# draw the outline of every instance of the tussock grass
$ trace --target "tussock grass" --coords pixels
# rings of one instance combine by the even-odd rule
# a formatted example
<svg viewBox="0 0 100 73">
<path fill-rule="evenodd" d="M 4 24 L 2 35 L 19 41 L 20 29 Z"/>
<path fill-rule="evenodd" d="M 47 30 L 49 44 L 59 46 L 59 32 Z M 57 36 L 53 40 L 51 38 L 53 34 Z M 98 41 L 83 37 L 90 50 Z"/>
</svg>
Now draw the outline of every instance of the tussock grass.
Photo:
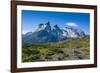
<svg viewBox="0 0 100 73">
<path fill-rule="evenodd" d="M 54 61 L 69 60 L 76 60 L 85 59 L 89 59 L 90 55 L 89 56 L 90 52 L 90 47 L 89 49 L 90 45 L 89 43 L 90 39 L 89 41 L 89 36 L 87 36 L 77 39 L 73 39 L 57 42 L 55 42 L 43 44 L 27 44 L 23 45 L 22 52 L 22 61 L 24 62 L 28 62 L 43 61 Z"/>
</svg>

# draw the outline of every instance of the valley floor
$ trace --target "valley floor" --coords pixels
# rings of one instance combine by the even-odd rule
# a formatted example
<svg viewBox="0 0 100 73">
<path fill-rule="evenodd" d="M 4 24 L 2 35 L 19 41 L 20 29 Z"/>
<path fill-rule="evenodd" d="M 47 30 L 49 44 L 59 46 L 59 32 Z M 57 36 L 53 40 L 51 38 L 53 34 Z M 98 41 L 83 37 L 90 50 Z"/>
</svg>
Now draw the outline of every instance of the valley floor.
<svg viewBox="0 0 100 73">
<path fill-rule="evenodd" d="M 39 44 L 36 45 L 36 44 L 29 45 L 22 48 L 22 61 L 25 62 L 30 62 L 45 61 L 55 61 L 70 60 L 83 60 L 88 59 L 90 58 L 90 54 L 89 41 L 89 37 L 83 37 L 79 39 L 72 39 L 68 41 L 64 41 L 53 43 L 49 43 L 41 45 Z"/>
</svg>

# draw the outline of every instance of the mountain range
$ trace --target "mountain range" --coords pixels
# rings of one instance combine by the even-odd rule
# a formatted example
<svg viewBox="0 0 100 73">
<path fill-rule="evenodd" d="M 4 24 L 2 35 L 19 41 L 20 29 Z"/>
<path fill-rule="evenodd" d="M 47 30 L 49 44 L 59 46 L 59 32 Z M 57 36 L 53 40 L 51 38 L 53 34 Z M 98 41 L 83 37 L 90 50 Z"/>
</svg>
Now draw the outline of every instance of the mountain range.
<svg viewBox="0 0 100 73">
<path fill-rule="evenodd" d="M 58 25 L 54 25 L 53 29 L 50 24 L 50 22 L 46 22 L 48 23 L 42 23 L 38 24 L 38 28 L 33 32 L 27 32 L 27 33 L 22 35 L 22 42 L 24 43 L 28 43 L 32 44 L 41 43 L 56 42 L 65 40 L 72 39 L 80 38 L 86 35 L 84 32 L 78 29 L 77 29 L 70 27 L 66 27 L 63 29 L 61 29 Z"/>
</svg>

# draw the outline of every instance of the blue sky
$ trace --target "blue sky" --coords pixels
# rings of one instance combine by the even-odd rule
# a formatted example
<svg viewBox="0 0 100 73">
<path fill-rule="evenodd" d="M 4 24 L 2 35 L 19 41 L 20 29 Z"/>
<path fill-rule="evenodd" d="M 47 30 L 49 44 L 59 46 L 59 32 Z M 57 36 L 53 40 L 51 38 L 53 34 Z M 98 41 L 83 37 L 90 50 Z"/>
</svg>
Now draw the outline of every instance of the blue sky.
<svg viewBox="0 0 100 73">
<path fill-rule="evenodd" d="M 82 13 L 68 12 L 58 12 L 44 11 L 34 11 L 26 10 L 22 10 L 22 29 L 23 27 L 22 32 L 25 33 L 30 32 L 34 32 L 38 26 L 38 24 L 42 23 L 46 23 L 46 22 L 50 21 L 50 23 L 52 27 L 56 24 L 61 28 L 63 28 L 67 26 L 68 26 L 79 29 L 83 31 L 87 34 L 91 33 L 90 32 L 90 14 L 88 13 Z"/>
</svg>

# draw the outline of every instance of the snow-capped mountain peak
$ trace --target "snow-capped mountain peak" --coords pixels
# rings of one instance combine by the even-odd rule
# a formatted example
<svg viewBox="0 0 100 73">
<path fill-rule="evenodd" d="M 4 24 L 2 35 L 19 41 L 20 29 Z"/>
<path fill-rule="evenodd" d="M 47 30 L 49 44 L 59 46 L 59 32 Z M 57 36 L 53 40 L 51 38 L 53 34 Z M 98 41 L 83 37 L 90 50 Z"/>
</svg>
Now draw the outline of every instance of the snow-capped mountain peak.
<svg viewBox="0 0 100 73">
<path fill-rule="evenodd" d="M 45 29 L 46 25 L 44 24 L 39 24 L 37 30 L 35 31 L 40 31 Z"/>
<path fill-rule="evenodd" d="M 47 30 L 49 32 L 51 29 L 50 22 L 48 22 L 45 24 L 42 23 L 38 25 L 38 27 L 36 31 L 39 32 L 37 31 Z"/>
<path fill-rule="evenodd" d="M 78 38 L 85 35 L 86 34 L 82 31 L 81 30 L 70 27 L 65 27 L 64 31 L 65 30 L 66 33 L 67 31 L 68 37 L 74 38 Z"/>
</svg>

